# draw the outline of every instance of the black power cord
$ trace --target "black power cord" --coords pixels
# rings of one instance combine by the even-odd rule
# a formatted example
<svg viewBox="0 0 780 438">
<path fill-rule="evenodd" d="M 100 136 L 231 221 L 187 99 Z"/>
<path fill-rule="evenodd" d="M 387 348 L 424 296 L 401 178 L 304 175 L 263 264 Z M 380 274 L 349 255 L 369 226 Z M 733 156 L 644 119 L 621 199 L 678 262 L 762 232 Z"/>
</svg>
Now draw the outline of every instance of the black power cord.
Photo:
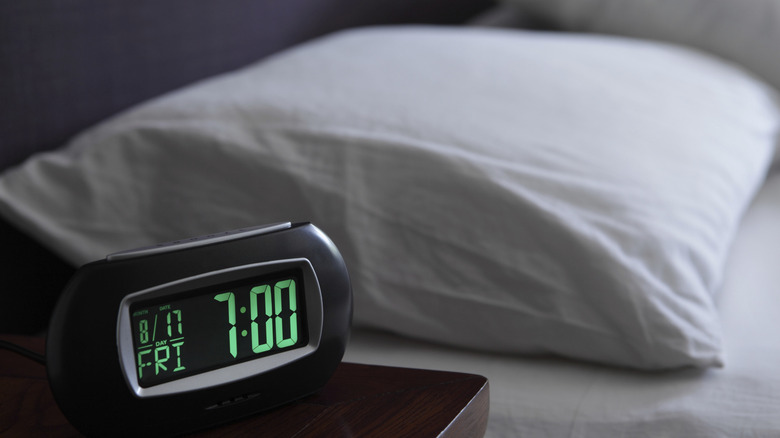
<svg viewBox="0 0 780 438">
<path fill-rule="evenodd" d="M 28 349 L 24 348 L 20 346 L 4 340 L 0 340 L 0 348 L 9 350 L 25 357 L 46 366 L 46 361 L 44 356 Z"/>
</svg>

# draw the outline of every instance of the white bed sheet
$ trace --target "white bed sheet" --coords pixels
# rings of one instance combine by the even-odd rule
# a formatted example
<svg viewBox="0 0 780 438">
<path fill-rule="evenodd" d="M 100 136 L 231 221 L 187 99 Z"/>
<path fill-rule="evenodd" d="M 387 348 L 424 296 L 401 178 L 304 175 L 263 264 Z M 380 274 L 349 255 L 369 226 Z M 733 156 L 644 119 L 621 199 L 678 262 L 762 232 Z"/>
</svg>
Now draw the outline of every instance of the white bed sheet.
<svg viewBox="0 0 780 438">
<path fill-rule="evenodd" d="M 718 304 L 723 324 L 725 345 L 725 367 L 721 369 L 698 370 L 690 369 L 659 373 L 643 373 L 552 358 L 534 358 L 478 353 L 444 347 L 359 328 L 355 329 L 345 357 L 345 361 L 465 372 L 483 375 L 489 379 L 491 392 L 488 437 L 752 437 L 780 437 L 780 325 L 780 170 L 776 165 L 744 218 L 732 250 Z"/>
</svg>

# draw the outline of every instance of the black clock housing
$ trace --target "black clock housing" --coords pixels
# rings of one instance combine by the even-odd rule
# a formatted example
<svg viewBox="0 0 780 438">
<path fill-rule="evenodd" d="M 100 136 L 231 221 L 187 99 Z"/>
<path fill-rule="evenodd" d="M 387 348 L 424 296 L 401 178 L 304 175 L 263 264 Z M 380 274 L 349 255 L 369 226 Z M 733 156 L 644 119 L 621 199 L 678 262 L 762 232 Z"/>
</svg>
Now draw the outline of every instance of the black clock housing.
<svg viewBox="0 0 780 438">
<path fill-rule="evenodd" d="M 47 369 L 51 389 L 62 412 L 77 429 L 88 435 L 106 436 L 173 435 L 201 429 L 256 413 L 303 397 L 323 388 L 342 359 L 348 339 L 352 315 L 352 293 L 346 266 L 337 248 L 323 232 L 310 223 L 282 223 L 204 236 L 114 254 L 80 268 L 64 290 L 51 320 L 47 340 Z"/>
</svg>

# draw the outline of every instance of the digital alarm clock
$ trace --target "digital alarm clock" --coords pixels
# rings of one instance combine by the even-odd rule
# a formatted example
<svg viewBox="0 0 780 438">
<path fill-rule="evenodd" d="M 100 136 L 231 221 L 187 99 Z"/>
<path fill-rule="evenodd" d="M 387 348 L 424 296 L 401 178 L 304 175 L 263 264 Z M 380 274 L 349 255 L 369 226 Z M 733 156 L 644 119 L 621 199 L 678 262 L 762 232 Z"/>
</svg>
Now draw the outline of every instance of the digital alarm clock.
<svg viewBox="0 0 780 438">
<path fill-rule="evenodd" d="M 54 311 L 47 338 L 47 371 L 53 396 L 70 423 L 85 434 L 101 436 L 130 435 L 135 436 L 179 434 L 215 425 L 290 402 L 315 392 L 327 382 L 344 355 L 352 317 L 352 293 L 346 266 L 334 243 L 313 224 L 289 222 L 226 232 L 116 253 L 81 267 L 69 282 Z"/>
</svg>

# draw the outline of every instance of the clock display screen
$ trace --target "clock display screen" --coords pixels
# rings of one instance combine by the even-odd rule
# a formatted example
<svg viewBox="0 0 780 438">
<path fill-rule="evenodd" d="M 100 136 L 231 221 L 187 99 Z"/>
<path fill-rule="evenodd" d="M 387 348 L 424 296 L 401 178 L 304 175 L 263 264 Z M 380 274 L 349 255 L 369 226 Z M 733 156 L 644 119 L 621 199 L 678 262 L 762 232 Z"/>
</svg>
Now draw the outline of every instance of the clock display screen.
<svg viewBox="0 0 780 438">
<path fill-rule="evenodd" d="M 292 270 L 199 289 L 172 297 L 137 302 L 130 307 L 135 362 L 139 385 L 146 387 L 249 360 L 301 347 L 308 343 L 303 286 L 300 271 Z"/>
</svg>

